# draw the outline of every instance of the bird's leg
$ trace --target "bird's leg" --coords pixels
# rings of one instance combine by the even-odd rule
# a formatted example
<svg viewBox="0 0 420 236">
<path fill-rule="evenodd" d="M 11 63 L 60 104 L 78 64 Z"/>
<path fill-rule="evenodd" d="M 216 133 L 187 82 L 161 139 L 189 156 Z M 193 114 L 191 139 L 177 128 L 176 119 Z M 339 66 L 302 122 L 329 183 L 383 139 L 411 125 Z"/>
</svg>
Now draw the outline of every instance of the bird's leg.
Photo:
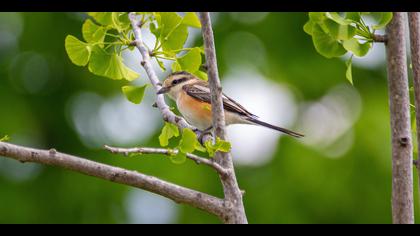
<svg viewBox="0 0 420 236">
<path fill-rule="evenodd" d="M 201 145 L 204 145 L 203 139 L 205 135 L 212 134 L 212 132 L 211 132 L 213 128 L 213 126 L 210 126 L 210 127 L 202 131 L 201 132 L 198 138 L 199 141 Z"/>
</svg>

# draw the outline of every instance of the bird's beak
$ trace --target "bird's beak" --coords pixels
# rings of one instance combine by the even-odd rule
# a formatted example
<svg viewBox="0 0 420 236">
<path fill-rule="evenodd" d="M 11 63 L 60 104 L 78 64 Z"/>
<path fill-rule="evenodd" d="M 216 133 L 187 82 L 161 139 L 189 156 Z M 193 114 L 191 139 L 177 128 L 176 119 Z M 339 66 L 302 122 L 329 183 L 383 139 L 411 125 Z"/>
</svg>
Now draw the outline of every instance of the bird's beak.
<svg viewBox="0 0 420 236">
<path fill-rule="evenodd" d="M 164 94 L 168 92 L 169 92 L 170 89 L 167 87 L 163 87 L 157 92 L 158 96 L 160 94 Z"/>
</svg>

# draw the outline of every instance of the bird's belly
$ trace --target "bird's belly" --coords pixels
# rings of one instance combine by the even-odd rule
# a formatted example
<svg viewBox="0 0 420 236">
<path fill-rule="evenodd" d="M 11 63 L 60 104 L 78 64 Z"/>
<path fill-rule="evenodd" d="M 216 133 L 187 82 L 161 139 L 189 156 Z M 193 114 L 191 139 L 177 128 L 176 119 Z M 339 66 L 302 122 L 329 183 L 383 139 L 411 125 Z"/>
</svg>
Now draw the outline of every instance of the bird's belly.
<svg viewBox="0 0 420 236">
<path fill-rule="evenodd" d="M 198 100 L 187 95 L 180 95 L 177 101 L 177 106 L 179 110 L 182 115 L 187 121 L 189 123 L 194 126 L 200 130 L 204 130 L 212 126 L 212 120 L 211 105 L 207 103 Z"/>
</svg>

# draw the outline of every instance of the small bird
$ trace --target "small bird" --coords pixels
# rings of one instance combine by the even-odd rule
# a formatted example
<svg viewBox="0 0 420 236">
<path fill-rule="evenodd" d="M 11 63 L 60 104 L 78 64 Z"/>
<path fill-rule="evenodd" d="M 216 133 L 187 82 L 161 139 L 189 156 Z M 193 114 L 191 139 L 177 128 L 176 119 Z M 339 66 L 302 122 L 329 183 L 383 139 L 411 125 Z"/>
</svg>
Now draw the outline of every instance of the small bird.
<svg viewBox="0 0 420 236">
<path fill-rule="evenodd" d="M 187 122 L 201 130 L 207 132 L 212 129 L 212 120 L 211 97 L 210 91 L 208 83 L 185 71 L 171 73 L 164 81 L 162 87 L 156 94 L 166 94 L 176 102 L 178 109 L 187 121 Z M 223 94 L 223 105 L 225 112 L 225 121 L 226 125 L 237 124 L 249 124 L 262 126 L 282 132 L 291 136 L 299 138 L 305 136 L 299 133 L 280 127 L 259 120 L 259 117 L 246 110 L 243 106 L 229 97 Z"/>
</svg>

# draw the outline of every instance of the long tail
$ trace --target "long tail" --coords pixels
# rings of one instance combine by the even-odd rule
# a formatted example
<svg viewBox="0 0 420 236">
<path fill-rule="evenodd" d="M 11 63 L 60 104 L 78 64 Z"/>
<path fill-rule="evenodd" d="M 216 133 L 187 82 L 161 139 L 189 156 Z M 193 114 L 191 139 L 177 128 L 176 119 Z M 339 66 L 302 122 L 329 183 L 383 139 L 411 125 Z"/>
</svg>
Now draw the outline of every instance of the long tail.
<svg viewBox="0 0 420 236">
<path fill-rule="evenodd" d="M 248 121 L 255 124 L 259 125 L 276 130 L 284 133 L 294 137 L 299 138 L 304 137 L 304 135 L 287 129 L 281 127 L 275 126 L 265 122 L 259 120 L 254 118 L 247 118 Z"/>
</svg>

